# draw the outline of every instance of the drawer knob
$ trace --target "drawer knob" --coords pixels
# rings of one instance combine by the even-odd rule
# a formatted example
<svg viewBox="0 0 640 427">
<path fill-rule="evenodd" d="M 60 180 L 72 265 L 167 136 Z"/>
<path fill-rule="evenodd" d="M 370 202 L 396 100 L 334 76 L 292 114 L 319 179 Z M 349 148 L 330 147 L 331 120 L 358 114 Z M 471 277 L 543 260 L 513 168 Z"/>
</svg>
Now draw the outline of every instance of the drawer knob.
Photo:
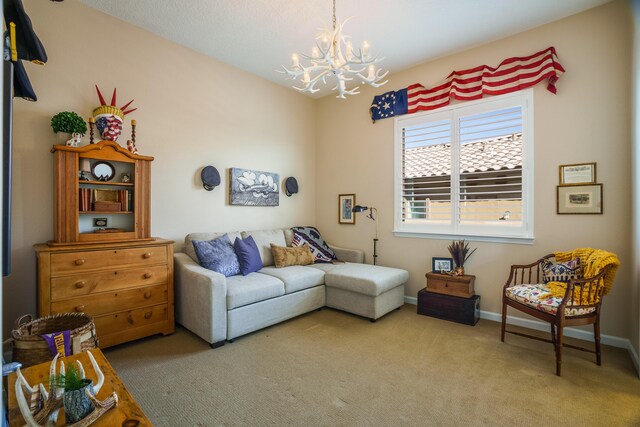
<svg viewBox="0 0 640 427">
<path fill-rule="evenodd" d="M 143 258 L 147 259 L 151 257 L 151 253 L 147 252 L 148 253 L 143 254 Z"/>
<path fill-rule="evenodd" d="M 75 307 L 75 311 L 77 312 L 81 312 L 84 311 L 85 306 L 83 305 L 79 305 Z"/>
<path fill-rule="evenodd" d="M 150 319 L 152 317 L 152 313 L 151 312 L 147 312 L 144 314 L 144 318 L 146 319 Z"/>
<path fill-rule="evenodd" d="M 76 259 L 75 261 L 75 265 L 79 266 L 84 264 L 85 262 L 85 260 L 83 259 Z"/>
<path fill-rule="evenodd" d="M 151 296 L 151 291 L 146 291 L 144 294 L 144 298 L 147 299 L 149 299 Z"/>
<path fill-rule="evenodd" d="M 79 289 L 83 288 L 85 285 L 85 281 L 79 281 L 75 283 L 75 287 Z"/>
<path fill-rule="evenodd" d="M 445 282 L 445 287 L 448 287 L 448 282 Z"/>
<path fill-rule="evenodd" d="M 152 277 L 152 273 L 147 272 L 147 273 L 144 274 L 144 278 L 147 279 L 151 278 Z"/>
</svg>

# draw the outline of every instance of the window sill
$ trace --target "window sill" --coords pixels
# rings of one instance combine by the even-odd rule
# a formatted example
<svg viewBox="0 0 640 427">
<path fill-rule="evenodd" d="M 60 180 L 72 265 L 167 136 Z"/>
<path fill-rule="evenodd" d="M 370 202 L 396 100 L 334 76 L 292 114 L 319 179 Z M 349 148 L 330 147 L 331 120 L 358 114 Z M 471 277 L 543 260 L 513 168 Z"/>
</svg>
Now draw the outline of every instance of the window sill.
<svg viewBox="0 0 640 427">
<path fill-rule="evenodd" d="M 480 242 L 504 243 L 511 244 L 516 244 L 531 245 L 535 242 L 533 237 L 505 236 L 481 236 L 458 234 L 450 234 L 430 233 L 414 232 L 400 231 L 394 230 L 393 233 L 395 237 L 416 238 L 436 239 L 443 240 L 464 240 Z"/>
</svg>

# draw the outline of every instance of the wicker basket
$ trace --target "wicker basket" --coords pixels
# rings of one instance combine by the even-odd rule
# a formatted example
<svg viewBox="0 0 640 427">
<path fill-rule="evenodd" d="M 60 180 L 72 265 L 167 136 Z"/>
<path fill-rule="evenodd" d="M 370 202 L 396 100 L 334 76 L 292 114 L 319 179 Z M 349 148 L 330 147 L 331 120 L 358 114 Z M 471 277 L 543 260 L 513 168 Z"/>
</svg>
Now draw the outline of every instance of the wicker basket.
<svg viewBox="0 0 640 427">
<path fill-rule="evenodd" d="M 13 361 L 23 363 L 23 368 L 52 360 L 53 356 L 46 341 L 39 335 L 44 334 L 70 330 L 71 344 L 71 353 L 75 354 L 98 347 L 98 341 L 93 318 L 85 313 L 63 313 L 39 318 L 34 320 L 30 314 L 25 315 L 16 320 L 16 329 L 12 330 L 13 346 Z"/>
</svg>

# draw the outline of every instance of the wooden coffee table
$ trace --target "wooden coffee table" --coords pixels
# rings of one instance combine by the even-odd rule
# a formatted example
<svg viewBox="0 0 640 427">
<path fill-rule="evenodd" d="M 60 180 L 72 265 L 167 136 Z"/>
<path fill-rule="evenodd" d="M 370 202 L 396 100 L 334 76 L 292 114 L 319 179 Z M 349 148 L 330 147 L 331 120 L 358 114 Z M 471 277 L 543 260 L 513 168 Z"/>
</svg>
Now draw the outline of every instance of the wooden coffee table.
<svg viewBox="0 0 640 427">
<path fill-rule="evenodd" d="M 99 400 L 103 400 L 109 396 L 115 391 L 118 397 L 118 404 L 100 417 L 92 426 L 123 426 L 127 427 L 142 426 L 153 426 L 126 388 L 112 367 L 99 349 L 92 349 L 91 352 L 104 375 L 104 383 L 96 397 Z M 15 384 L 17 376 L 15 372 L 9 375 L 8 394 L 8 411 L 10 426 L 23 426 L 25 423 L 18 406 L 15 394 Z M 44 384 L 47 389 L 49 388 L 49 374 L 50 362 L 40 364 L 20 370 L 30 386 L 36 386 L 40 383 Z M 96 382 L 97 376 L 87 355 L 85 352 L 63 358 L 66 367 L 76 360 L 80 360 L 84 368 L 86 376 Z M 65 426 L 64 408 L 58 416 L 57 426 Z"/>
</svg>

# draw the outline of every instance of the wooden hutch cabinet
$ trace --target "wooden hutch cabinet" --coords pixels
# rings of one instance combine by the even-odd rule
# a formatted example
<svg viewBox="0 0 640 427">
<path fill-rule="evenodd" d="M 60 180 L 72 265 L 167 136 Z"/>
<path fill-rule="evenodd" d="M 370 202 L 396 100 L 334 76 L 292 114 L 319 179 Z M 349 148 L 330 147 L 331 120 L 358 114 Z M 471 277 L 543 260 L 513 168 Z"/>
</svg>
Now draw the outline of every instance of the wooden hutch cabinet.
<svg viewBox="0 0 640 427">
<path fill-rule="evenodd" d="M 135 155 L 111 140 L 79 147 L 54 146 L 54 239 L 48 243 L 35 245 L 38 267 L 38 310 L 40 316 L 68 312 L 85 312 L 94 318 L 100 347 L 106 347 L 158 333 L 168 334 L 174 332 L 173 267 L 173 241 L 150 237 L 150 168 L 153 157 Z M 97 174 L 97 165 L 106 168 L 104 175 Z M 93 177 L 80 172 L 91 167 Z"/>
</svg>

